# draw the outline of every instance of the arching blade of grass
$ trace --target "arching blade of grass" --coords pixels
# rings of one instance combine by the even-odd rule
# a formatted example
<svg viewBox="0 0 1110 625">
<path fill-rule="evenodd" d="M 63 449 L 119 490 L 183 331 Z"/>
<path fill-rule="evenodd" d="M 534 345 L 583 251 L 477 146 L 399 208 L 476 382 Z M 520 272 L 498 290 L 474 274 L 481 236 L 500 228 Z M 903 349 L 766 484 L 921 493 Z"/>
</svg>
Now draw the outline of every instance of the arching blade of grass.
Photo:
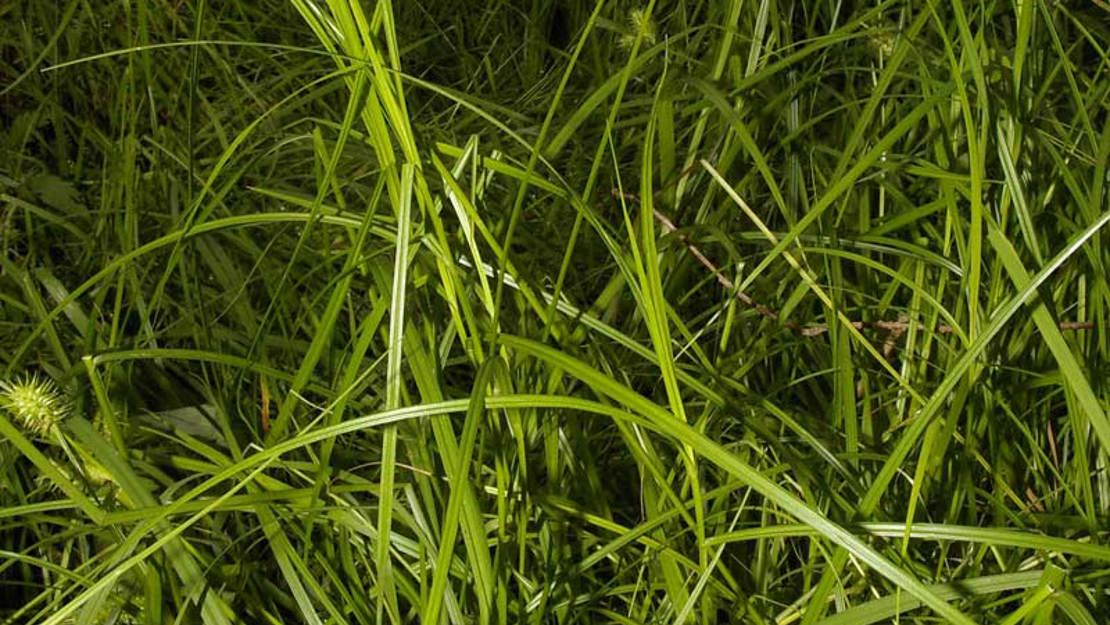
<svg viewBox="0 0 1110 625">
<path fill-rule="evenodd" d="M 173 266 L 180 253 L 179 246 L 181 242 L 210 229 L 208 217 L 211 211 L 222 202 L 237 181 L 231 180 L 218 189 L 212 188 L 216 180 L 239 150 L 268 117 L 299 96 L 331 81 L 350 70 L 342 70 L 325 76 L 301 88 L 299 92 L 288 96 L 268 110 L 265 114 L 254 119 L 248 127 L 241 131 L 222 153 L 212 173 L 202 186 L 202 193 L 197 196 L 194 207 L 178 231 L 142 245 L 104 263 L 104 267 L 74 290 L 42 319 L 14 351 L 5 368 L 5 376 L 11 376 L 28 350 L 44 331 L 49 331 L 51 321 L 79 296 L 101 279 L 124 267 L 131 259 L 168 244 L 173 244 L 169 264 L 152 298 L 148 311 L 155 307 Z M 205 190 L 214 194 L 205 210 L 194 216 L 194 212 L 200 209 Z M 253 215 L 229 217 L 225 219 L 252 221 Z"/>
<path fill-rule="evenodd" d="M 837 178 L 790 231 L 781 238 L 767 255 L 751 271 L 738 288 L 742 291 L 749 287 L 751 282 L 757 277 L 810 226 L 866 172 L 880 160 L 884 152 L 888 150 L 944 99 L 940 94 L 927 99 L 916 106 L 889 131 L 875 142 L 874 146 L 864 155 L 842 176 Z"/>
<path fill-rule="evenodd" d="M 0 509 L 0 625 L 85 622 L 147 625 L 212 621 L 461 625 L 616 623 L 807 625 L 830 623 L 1093 625 L 1105 614 L 1110 486 L 1105 376 L 1110 358 L 1106 193 L 1110 149 L 1110 29 L 1105 2 L 908 2 L 505 0 L 318 0 L 65 2 L 0 2 Z M 25 383 L 47 379 L 74 425 L 51 429 Z"/>
<path fill-rule="evenodd" d="M 655 166 L 656 116 L 658 109 L 660 91 L 656 90 L 641 157 L 640 180 L 640 196 L 642 200 L 638 223 L 640 242 L 633 240 L 631 248 L 643 295 L 643 313 L 660 370 L 668 401 L 671 417 L 683 423 L 689 423 L 681 388 L 677 378 L 668 311 L 670 307 L 663 294 L 663 284 L 658 261 L 659 255 L 656 243 L 653 172 Z M 688 492 L 694 503 L 694 529 L 699 557 L 699 568 L 709 567 L 709 554 L 706 545 L 705 512 L 697 459 L 692 448 L 684 443 L 681 454 L 685 472 L 683 491 Z M 682 611 L 689 612 L 689 594 L 683 587 L 680 592 L 676 580 L 670 580 L 672 603 Z M 630 229 L 630 237 L 636 234 Z M 684 617 L 676 622 L 685 622 Z"/>
<path fill-rule="evenodd" d="M 231 496 L 265 468 L 266 464 L 261 464 L 238 485 L 234 487 L 193 516 L 190 521 L 181 524 L 166 533 L 148 547 L 121 563 L 75 599 L 43 621 L 43 625 L 58 625 L 95 595 L 117 582 L 127 571 L 143 562 L 155 553 L 178 538 L 180 534 L 197 520 L 205 517 L 209 511 L 219 505 L 225 499 Z M 223 623 L 230 622 L 228 614 L 222 612 L 216 613 L 211 611 L 219 604 L 219 599 L 209 593 L 205 595 L 214 599 L 206 600 L 204 616 L 206 622 Z M 158 518 L 154 523 L 162 522 Z M 148 523 L 147 528 L 153 524 Z"/>
<path fill-rule="evenodd" d="M 467 489 L 461 486 L 451 488 L 442 528 L 442 533 L 431 584 L 422 619 L 430 623 L 438 623 L 444 595 L 448 579 L 448 569 L 455 546 L 455 542 L 466 496 Z M 466 482 L 473 446 L 486 409 L 485 397 L 496 373 L 496 369 L 505 365 L 499 358 L 491 358 L 485 362 L 475 378 L 474 394 L 469 400 L 459 449 L 458 462 L 454 469 L 455 479 Z M 488 606 L 489 596 L 482 596 L 483 603 Z"/>
<path fill-rule="evenodd" d="M 385 409 L 394 409 L 402 406 L 402 364 L 409 257 L 409 232 L 411 228 L 414 169 L 411 164 L 404 164 L 402 172 L 400 205 L 397 210 L 397 242 L 395 254 L 390 303 L 389 344 L 387 360 L 386 398 Z M 387 426 L 383 436 L 381 477 L 379 483 L 380 494 L 378 528 L 378 540 L 376 551 L 381 598 L 392 621 L 401 622 L 393 580 L 391 548 L 392 524 L 392 512 L 394 493 L 394 476 L 396 460 L 397 430 L 395 426 Z"/>
<path fill-rule="evenodd" d="M 655 430 L 674 439 L 677 443 L 689 445 L 698 455 L 715 464 L 746 483 L 791 515 L 814 528 L 825 538 L 839 545 L 951 622 L 970 625 L 973 621 L 933 593 L 910 574 L 891 563 L 872 548 L 804 503 L 737 457 L 696 431 L 672 418 L 665 410 L 582 362 L 543 345 L 524 339 L 505 336 L 503 340 L 507 346 L 521 352 L 547 361 L 581 380 L 602 394 L 609 397 L 648 419 Z"/>
<path fill-rule="evenodd" d="M 82 418 L 76 417 L 69 421 L 69 426 L 80 443 L 105 469 L 133 506 L 153 507 L 156 501 L 137 476 L 115 449 L 96 432 L 90 423 Z M 181 540 L 167 540 L 165 548 L 167 557 L 190 595 L 194 597 L 202 596 L 202 620 L 209 625 L 227 625 L 231 623 L 230 608 L 217 593 L 206 587 L 202 570 Z M 170 535 L 169 525 L 162 525 L 163 540 Z M 129 556 L 129 550 L 124 550 L 117 558 Z M 81 605 L 75 601 L 71 606 L 75 608 Z M 85 594 L 92 597 L 91 589 Z"/>
<path fill-rule="evenodd" d="M 1062 381 L 1075 396 L 1087 423 L 1094 432 L 1105 454 L 1110 454 L 1110 421 L 1092 387 L 1087 375 L 1076 358 L 1044 301 L 1037 301 L 1032 316 L 1039 332 L 1059 365 Z M 1031 282 L 1031 278 L 1011 243 L 997 227 L 992 224 L 988 231 L 988 240 L 998 256 L 1017 290 L 1026 290 Z M 1105 215 L 1101 222 L 1106 223 Z"/>
<path fill-rule="evenodd" d="M 462 448 L 448 419 L 433 417 L 431 427 L 450 489 L 447 499 L 460 497 L 458 521 L 479 594 L 484 597 L 492 595 L 493 577 L 482 513 L 472 483 L 457 472 L 459 467 L 467 467 L 462 460 L 464 453 L 473 453 Z M 416 385 L 425 403 L 434 404 L 444 402 L 444 397 L 431 356 L 425 348 L 416 327 L 409 327 L 405 333 L 405 356 Z M 449 603 L 454 595 L 449 589 L 445 600 Z M 442 544 L 445 529 L 441 529 L 438 544 Z M 428 610 L 430 604 L 425 604 L 423 609 Z"/>
<path fill-rule="evenodd" d="M 702 160 L 702 164 L 713 177 L 716 183 L 721 186 L 735 203 L 743 210 L 747 217 L 753 220 L 759 229 L 785 258 L 802 280 L 805 286 L 815 294 L 829 310 L 834 310 L 841 328 L 849 334 L 896 380 L 903 389 L 918 401 L 923 399 L 909 382 L 896 370 L 888 362 L 854 325 L 844 312 L 835 307 L 831 298 L 817 282 L 811 271 L 782 246 L 785 239 L 780 241 L 766 226 L 760 218 L 708 162 Z M 804 222 L 810 215 L 806 215 L 799 223 Z M 774 250 L 770 254 L 776 254 Z"/>
<path fill-rule="evenodd" d="M 939 386 L 905 426 L 896 444 L 887 457 L 859 506 L 859 515 L 866 517 L 873 513 L 894 477 L 908 457 L 933 419 L 937 417 L 950 395 L 973 367 L 989 343 L 1006 325 L 1025 303 L 1034 298 L 1039 287 L 1092 237 L 1110 222 L 1110 212 L 1106 212 L 1099 220 L 1092 224 L 1048 262 L 1021 290 L 994 313 L 980 334 L 947 372 Z M 845 552 L 838 552 L 822 584 L 822 588 L 826 593 L 831 588 L 832 572 L 839 569 L 845 564 L 846 556 Z"/>
<path fill-rule="evenodd" d="M 1022 572 L 963 580 L 957 584 L 937 584 L 929 587 L 932 592 L 946 600 L 952 600 L 978 595 L 988 595 L 1017 590 L 1021 590 L 1035 586 L 1043 573 L 1039 569 Z M 893 594 L 843 611 L 835 615 L 819 621 L 819 625 L 868 625 L 879 623 L 915 609 L 923 604 L 917 599 Z"/>
<path fill-rule="evenodd" d="M 1097 622 L 1094 617 L 1078 598 L 1077 599 L 1073 593 L 1065 591 L 1059 591 L 1054 598 L 1054 607 L 1064 614 L 1066 614 L 1074 625 L 1096 625 Z"/>
<path fill-rule="evenodd" d="M 364 102 L 365 74 L 359 71 L 355 78 L 354 85 L 334 149 L 328 157 L 323 177 L 309 210 L 309 218 L 302 230 L 288 262 L 275 288 L 279 292 L 285 288 L 299 253 L 309 238 L 322 207 L 323 200 L 333 189 L 335 170 L 355 120 L 363 111 Z M 310 347 L 301 362 L 288 393 L 280 404 L 279 411 L 266 436 L 267 441 L 280 439 L 285 433 L 293 416 L 292 412 L 298 401 L 297 395 L 311 376 L 324 348 L 328 343 L 339 313 L 339 308 L 346 291 L 337 291 L 333 296 L 315 333 Z M 253 355 L 257 344 L 266 328 L 274 309 L 275 300 L 267 308 L 256 330 L 256 335 L 247 354 Z M 404 238 L 399 229 L 398 241 Z"/>
<path fill-rule="evenodd" d="M 88 497 L 75 482 L 61 472 L 42 451 L 37 448 L 4 414 L 0 414 L 0 434 L 22 454 L 30 460 L 41 474 L 52 482 L 72 500 L 73 504 L 94 522 L 98 523 L 102 520 L 104 513 L 93 500 Z"/>
</svg>

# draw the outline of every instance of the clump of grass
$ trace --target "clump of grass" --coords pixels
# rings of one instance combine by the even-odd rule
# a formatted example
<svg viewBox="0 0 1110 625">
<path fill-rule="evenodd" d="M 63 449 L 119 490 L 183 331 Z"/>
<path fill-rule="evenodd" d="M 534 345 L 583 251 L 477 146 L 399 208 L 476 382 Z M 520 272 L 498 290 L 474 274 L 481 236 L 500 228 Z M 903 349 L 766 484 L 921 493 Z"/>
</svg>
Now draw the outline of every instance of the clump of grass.
<svg viewBox="0 0 1110 625">
<path fill-rule="evenodd" d="M 89 2 L 7 3 L 0 14 L 0 380 L 0 623 L 706 623 L 833 625 L 840 623 L 1101 623 L 1110 612 L 1106 591 L 1110 508 L 1107 187 L 1110 158 L 1110 15 L 1100 2 L 587 2 Z"/>
</svg>

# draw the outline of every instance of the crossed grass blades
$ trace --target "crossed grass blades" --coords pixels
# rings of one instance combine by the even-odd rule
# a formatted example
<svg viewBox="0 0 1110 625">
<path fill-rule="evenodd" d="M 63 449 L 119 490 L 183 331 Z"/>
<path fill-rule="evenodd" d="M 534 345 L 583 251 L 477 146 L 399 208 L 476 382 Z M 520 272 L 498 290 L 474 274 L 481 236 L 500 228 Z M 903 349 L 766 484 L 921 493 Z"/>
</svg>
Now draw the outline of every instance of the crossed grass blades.
<svg viewBox="0 0 1110 625">
<path fill-rule="evenodd" d="M 0 623 L 422 623 L 1097 624 L 1109 619 L 1108 336 L 1109 11 L 1102 1 L 808 2 L 781 0 L 650 2 L 244 0 L 95 3 L 67 0 L 0 4 Z"/>
</svg>

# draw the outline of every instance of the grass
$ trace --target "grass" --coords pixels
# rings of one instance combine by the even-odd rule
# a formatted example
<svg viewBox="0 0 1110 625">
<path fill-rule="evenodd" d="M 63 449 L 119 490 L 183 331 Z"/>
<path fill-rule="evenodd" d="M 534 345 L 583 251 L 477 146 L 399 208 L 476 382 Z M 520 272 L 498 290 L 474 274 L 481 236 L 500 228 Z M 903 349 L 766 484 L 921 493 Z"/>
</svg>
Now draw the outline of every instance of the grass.
<svg viewBox="0 0 1110 625">
<path fill-rule="evenodd" d="M 293 0 L 97 3 L 67 0 L 0 5 L 0 563 L 0 623 L 328 623 L 728 623 L 790 625 L 971 623 L 1096 625 L 1110 619 L 1110 253 L 1110 5 L 1097 1 L 661 2 L 375 2 Z"/>
</svg>

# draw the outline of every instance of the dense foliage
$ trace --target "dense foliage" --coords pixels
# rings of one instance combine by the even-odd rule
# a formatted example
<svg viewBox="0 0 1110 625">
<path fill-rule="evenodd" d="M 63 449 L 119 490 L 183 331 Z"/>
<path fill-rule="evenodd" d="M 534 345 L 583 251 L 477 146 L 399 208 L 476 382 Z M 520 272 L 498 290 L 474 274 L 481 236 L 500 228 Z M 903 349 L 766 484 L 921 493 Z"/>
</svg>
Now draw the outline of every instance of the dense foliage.
<svg viewBox="0 0 1110 625">
<path fill-rule="evenodd" d="M 1110 237 L 1110 6 L 1102 0 L 806 1 L 372 0 L 9 0 L 0 10 L 0 623 L 438 623 L 1095 624 L 1110 620 Z"/>
</svg>

